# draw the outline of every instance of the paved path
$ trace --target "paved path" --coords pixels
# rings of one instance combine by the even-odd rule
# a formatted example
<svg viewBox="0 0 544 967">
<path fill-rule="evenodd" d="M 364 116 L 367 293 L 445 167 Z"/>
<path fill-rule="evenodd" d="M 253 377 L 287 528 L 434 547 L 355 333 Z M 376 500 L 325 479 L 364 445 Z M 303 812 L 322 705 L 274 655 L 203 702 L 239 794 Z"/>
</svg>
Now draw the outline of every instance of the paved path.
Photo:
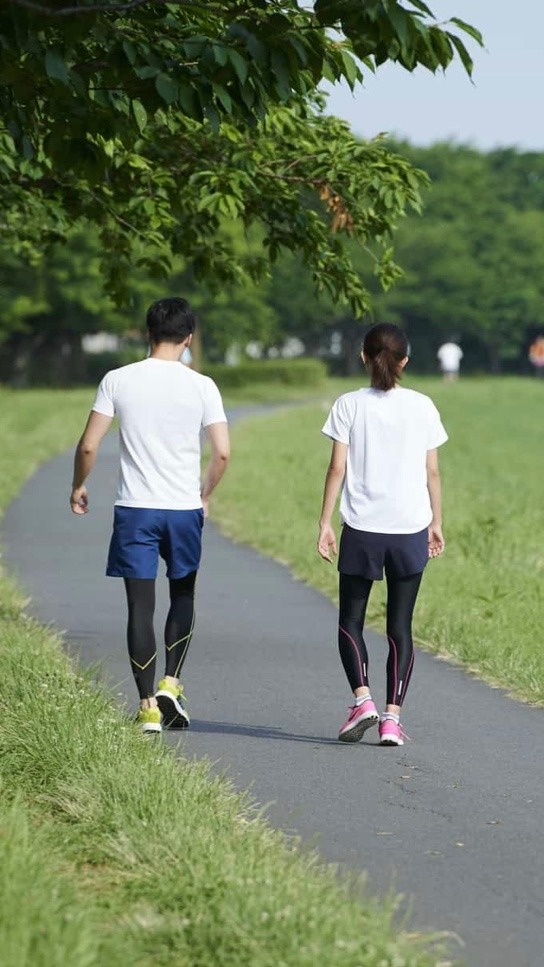
<svg viewBox="0 0 544 967">
<path fill-rule="evenodd" d="M 418 654 L 404 721 L 413 741 L 401 749 L 380 749 L 372 732 L 365 742 L 352 748 L 334 741 L 349 698 L 335 648 L 335 608 L 320 594 L 293 580 L 288 571 L 247 548 L 232 544 L 206 525 L 204 567 L 198 585 L 198 625 L 186 665 L 185 681 L 194 726 L 180 742 L 187 756 L 207 756 L 267 807 L 273 824 L 298 833 L 328 859 L 355 870 L 367 869 L 374 892 L 393 887 L 411 898 L 411 921 L 417 927 L 451 931 L 463 941 L 450 949 L 470 967 L 542 967 L 544 960 L 543 711 L 524 706 L 424 653 Z M 104 443 L 90 486 L 91 512 L 85 519 L 70 515 L 67 503 L 72 454 L 62 455 L 42 467 L 7 511 L 3 538 L 8 564 L 32 597 L 31 611 L 65 631 L 67 645 L 87 664 L 99 663 L 117 695 L 135 705 L 124 647 L 125 608 L 121 582 L 103 577 L 116 473 L 116 441 L 112 434 Z M 374 694 L 380 696 L 386 649 L 381 638 L 371 638 Z M 165 595 L 160 594 L 157 607 L 165 609 Z"/>
</svg>

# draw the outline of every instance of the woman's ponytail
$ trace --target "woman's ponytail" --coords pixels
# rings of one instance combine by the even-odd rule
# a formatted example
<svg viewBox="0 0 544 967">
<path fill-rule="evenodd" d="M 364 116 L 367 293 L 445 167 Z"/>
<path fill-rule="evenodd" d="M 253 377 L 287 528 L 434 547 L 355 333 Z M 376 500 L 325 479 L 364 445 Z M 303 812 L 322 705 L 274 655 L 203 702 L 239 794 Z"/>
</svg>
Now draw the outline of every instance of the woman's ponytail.
<svg viewBox="0 0 544 967">
<path fill-rule="evenodd" d="M 363 352 L 365 356 L 365 361 L 370 371 L 372 387 L 386 391 L 394 388 L 401 374 L 401 363 L 408 353 L 408 343 L 405 333 L 395 325 L 388 323 L 380 323 L 371 328 L 365 337 L 363 345 Z"/>
</svg>

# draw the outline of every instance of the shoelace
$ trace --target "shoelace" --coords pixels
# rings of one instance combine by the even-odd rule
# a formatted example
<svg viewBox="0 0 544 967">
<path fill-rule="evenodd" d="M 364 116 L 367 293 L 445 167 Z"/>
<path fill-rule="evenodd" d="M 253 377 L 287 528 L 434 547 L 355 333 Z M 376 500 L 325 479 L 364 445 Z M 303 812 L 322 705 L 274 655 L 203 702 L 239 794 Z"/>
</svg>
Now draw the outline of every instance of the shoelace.
<svg viewBox="0 0 544 967">
<path fill-rule="evenodd" d="M 397 725 L 399 729 L 400 737 L 403 741 L 404 740 L 412 741 L 410 736 L 406 733 L 401 723 L 397 723 L 393 718 L 385 718 L 384 721 L 390 721 Z"/>
<path fill-rule="evenodd" d="M 363 708 L 365 704 L 369 702 L 375 707 L 372 698 L 364 699 L 360 705 L 355 704 L 348 706 L 348 711 L 350 715 L 354 713 L 357 709 Z"/>
</svg>

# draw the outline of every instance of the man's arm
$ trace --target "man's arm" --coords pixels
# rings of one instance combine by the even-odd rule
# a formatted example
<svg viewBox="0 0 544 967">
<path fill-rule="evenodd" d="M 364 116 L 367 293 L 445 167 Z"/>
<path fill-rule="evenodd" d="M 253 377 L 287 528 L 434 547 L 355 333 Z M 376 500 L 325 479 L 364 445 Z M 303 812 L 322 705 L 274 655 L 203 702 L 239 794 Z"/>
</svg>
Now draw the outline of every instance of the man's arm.
<svg viewBox="0 0 544 967">
<path fill-rule="evenodd" d="M 426 467 L 427 469 L 427 485 L 430 498 L 431 508 L 433 517 L 428 530 L 429 557 L 433 558 L 438 556 L 443 553 L 445 543 L 442 531 L 441 488 L 441 483 L 438 460 L 438 452 L 436 448 L 427 451 Z"/>
<path fill-rule="evenodd" d="M 329 466 L 326 475 L 321 515 L 319 523 L 319 533 L 317 545 L 318 552 L 323 559 L 332 563 L 331 552 L 336 556 L 337 550 L 336 538 L 332 522 L 332 517 L 336 503 L 345 475 L 348 450 L 348 445 L 334 440 Z"/>
<path fill-rule="evenodd" d="M 205 428 L 205 432 L 211 448 L 211 458 L 207 466 L 202 486 L 201 495 L 205 516 L 208 517 L 209 497 L 225 473 L 230 457 L 230 446 L 228 424 L 221 422 L 209 424 Z"/>
<path fill-rule="evenodd" d="M 74 469 L 70 502 L 72 512 L 76 514 L 84 514 L 89 511 L 87 491 L 84 484 L 94 465 L 98 451 L 100 443 L 110 427 L 113 418 L 91 410 L 85 429 L 76 449 L 74 461 Z"/>
</svg>

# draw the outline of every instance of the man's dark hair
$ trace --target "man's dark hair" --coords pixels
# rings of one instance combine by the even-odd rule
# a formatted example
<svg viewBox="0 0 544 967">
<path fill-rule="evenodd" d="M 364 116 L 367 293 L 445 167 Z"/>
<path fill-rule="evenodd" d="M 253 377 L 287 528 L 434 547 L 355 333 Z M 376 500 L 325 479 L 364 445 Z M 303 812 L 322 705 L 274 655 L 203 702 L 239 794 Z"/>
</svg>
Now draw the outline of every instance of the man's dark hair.
<svg viewBox="0 0 544 967">
<path fill-rule="evenodd" d="M 156 344 L 163 342 L 167 342 L 176 344 L 181 343 L 194 332 L 196 324 L 196 318 L 187 301 L 177 297 L 167 297 L 159 300 L 152 304 L 147 311 L 146 322 L 151 343 Z"/>
</svg>

